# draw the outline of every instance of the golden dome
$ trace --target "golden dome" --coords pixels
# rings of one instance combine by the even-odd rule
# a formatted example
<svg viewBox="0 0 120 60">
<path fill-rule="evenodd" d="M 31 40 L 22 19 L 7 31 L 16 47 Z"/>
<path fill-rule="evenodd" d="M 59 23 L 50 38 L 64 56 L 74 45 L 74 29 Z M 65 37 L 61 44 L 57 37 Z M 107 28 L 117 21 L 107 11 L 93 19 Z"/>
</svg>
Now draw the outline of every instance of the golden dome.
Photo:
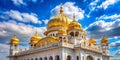
<svg viewBox="0 0 120 60">
<path fill-rule="evenodd" d="M 108 39 L 104 36 L 101 40 L 101 45 L 103 43 L 108 44 Z"/>
<path fill-rule="evenodd" d="M 58 34 L 61 35 L 66 35 L 67 34 L 66 30 L 62 29 L 59 29 Z"/>
<path fill-rule="evenodd" d="M 96 44 L 96 41 L 92 36 L 89 41 L 90 44 Z"/>
<path fill-rule="evenodd" d="M 82 28 L 81 24 L 80 24 L 75 20 L 75 16 L 73 16 L 73 21 L 69 24 L 68 28 L 70 29 L 68 30 L 75 29 L 81 29 Z"/>
<path fill-rule="evenodd" d="M 63 26 L 67 27 L 69 25 L 70 21 L 70 19 L 66 16 L 63 14 L 62 5 L 60 8 L 60 14 L 51 19 L 48 23 L 47 28 L 48 29 L 53 28 L 51 27 Z"/>
<path fill-rule="evenodd" d="M 19 39 L 15 37 L 17 36 L 15 34 L 13 38 L 11 38 L 10 43 L 11 44 L 18 45 L 19 43 Z"/>
<path fill-rule="evenodd" d="M 37 31 L 36 33 L 32 38 L 31 36 L 31 41 L 29 42 L 33 43 L 37 43 L 39 40 L 43 39 L 38 35 Z"/>
</svg>

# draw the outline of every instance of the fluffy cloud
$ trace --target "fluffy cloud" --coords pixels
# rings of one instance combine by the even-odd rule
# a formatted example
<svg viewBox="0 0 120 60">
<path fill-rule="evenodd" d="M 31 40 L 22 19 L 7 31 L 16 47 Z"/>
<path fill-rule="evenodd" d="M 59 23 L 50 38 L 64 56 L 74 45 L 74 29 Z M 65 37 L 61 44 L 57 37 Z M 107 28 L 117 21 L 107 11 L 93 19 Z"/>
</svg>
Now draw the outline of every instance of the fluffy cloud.
<svg viewBox="0 0 120 60">
<path fill-rule="evenodd" d="M 13 4 L 18 5 L 28 5 L 22 0 L 12 0 Z"/>
<path fill-rule="evenodd" d="M 120 29 L 120 20 L 116 20 L 112 22 L 106 22 L 102 20 L 98 20 L 100 21 L 97 21 L 89 25 L 86 29 L 88 34 L 91 35 L 95 36 L 95 38 L 100 38 L 104 35 L 105 35 L 109 38 L 111 38 L 115 37 L 120 36 L 120 31 L 119 33 Z"/>
<path fill-rule="evenodd" d="M 111 16 L 105 15 L 104 15 L 100 17 L 96 19 L 98 20 L 115 20 L 120 18 L 120 14 L 115 14 L 113 15 L 109 15 Z"/>
<path fill-rule="evenodd" d="M 102 8 L 107 9 L 108 7 L 108 6 L 112 5 L 118 1 L 119 0 L 106 0 L 99 6 L 98 7 L 98 8 Z"/>
<path fill-rule="evenodd" d="M 89 10 L 90 10 L 88 14 L 86 15 L 89 19 L 91 13 L 95 10 L 99 1 L 100 0 L 96 0 L 92 2 L 88 5 L 87 9 L 89 6 Z"/>
<path fill-rule="evenodd" d="M 112 47 L 120 47 L 120 40 L 113 42 L 109 45 Z"/>
<path fill-rule="evenodd" d="M 80 8 L 77 6 L 75 6 L 75 3 L 71 2 L 66 2 L 66 3 L 61 6 L 63 6 L 64 14 L 68 16 L 69 18 L 73 19 L 73 13 L 75 13 L 76 19 L 76 20 L 80 20 L 80 19 L 84 18 L 84 11 Z M 52 16 L 54 16 L 58 14 L 59 14 L 60 6 L 59 4 L 58 6 L 57 6 L 51 10 Z"/>
<path fill-rule="evenodd" d="M 26 25 L 22 23 L 17 23 L 14 21 L 9 21 L 7 22 L 0 22 L 1 26 L 0 24 L 0 37 L 1 41 L 0 42 L 4 42 L 8 43 L 11 38 L 13 37 L 14 33 L 15 33 L 20 40 L 21 42 L 21 44 L 25 44 L 28 43 L 29 40 L 31 36 L 33 36 L 36 31 L 37 28 L 37 30 L 41 37 L 42 36 L 43 38 L 43 32 L 46 30 L 45 27 L 40 27 L 40 28 L 29 25 Z"/>
<path fill-rule="evenodd" d="M 115 55 L 119 56 L 118 55 L 120 56 L 120 50 L 118 50 Z"/>
<path fill-rule="evenodd" d="M 49 20 L 47 19 L 43 20 L 42 21 L 46 24 L 47 24 Z"/>
<path fill-rule="evenodd" d="M 39 19 L 38 19 L 36 14 L 32 13 L 28 14 L 30 13 L 22 13 L 18 11 L 14 10 L 10 10 L 10 11 L 3 12 L 3 13 L 0 18 L 2 18 L 6 20 L 13 19 L 13 20 L 17 20 L 23 22 L 28 22 L 37 23 L 41 24 L 41 20 L 40 22 Z"/>
<path fill-rule="evenodd" d="M 0 59 L 4 60 L 8 60 L 8 58 L 6 58 L 9 54 L 9 50 L 10 48 L 8 44 L 1 44 L 0 42 Z M 21 46 L 19 47 L 25 50 L 26 46 Z M 20 51 L 19 49 L 18 51 Z M 28 48 L 27 47 L 27 49 L 28 49 Z"/>
<path fill-rule="evenodd" d="M 9 51 L 9 45 L 4 44 L 0 44 L 0 59 L 5 60 L 7 60 L 6 56 L 7 58 Z"/>
</svg>

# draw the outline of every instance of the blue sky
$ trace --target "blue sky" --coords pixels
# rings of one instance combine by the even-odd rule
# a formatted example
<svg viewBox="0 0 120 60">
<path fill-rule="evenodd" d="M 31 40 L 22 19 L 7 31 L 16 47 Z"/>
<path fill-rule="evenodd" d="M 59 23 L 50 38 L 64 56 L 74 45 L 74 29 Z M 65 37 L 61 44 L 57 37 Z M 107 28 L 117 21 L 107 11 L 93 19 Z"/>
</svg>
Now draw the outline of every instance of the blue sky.
<svg viewBox="0 0 120 60">
<path fill-rule="evenodd" d="M 0 58 L 3 58 L 1 59 L 6 60 L 6 56 L 8 55 L 9 51 L 9 46 L 8 44 L 12 36 L 13 36 L 15 32 L 17 36 L 20 40 L 20 48 L 24 48 L 30 46 L 28 45 L 30 37 L 33 36 L 36 30 L 37 29 L 40 35 L 40 36 L 44 37 L 43 33 L 46 29 L 46 25 L 49 20 L 56 15 L 59 14 L 59 7 L 62 2 L 64 13 L 66 15 L 72 19 L 73 13 L 75 13 L 76 19 L 82 26 L 82 27 L 88 34 L 88 39 L 91 35 L 94 36 L 98 43 L 99 45 L 100 39 L 104 36 L 102 35 L 106 35 L 107 38 L 108 36 L 110 47 L 110 53 L 112 56 L 120 54 L 120 1 L 118 0 L 62 0 L 58 1 L 52 0 L 0 0 Z"/>
</svg>

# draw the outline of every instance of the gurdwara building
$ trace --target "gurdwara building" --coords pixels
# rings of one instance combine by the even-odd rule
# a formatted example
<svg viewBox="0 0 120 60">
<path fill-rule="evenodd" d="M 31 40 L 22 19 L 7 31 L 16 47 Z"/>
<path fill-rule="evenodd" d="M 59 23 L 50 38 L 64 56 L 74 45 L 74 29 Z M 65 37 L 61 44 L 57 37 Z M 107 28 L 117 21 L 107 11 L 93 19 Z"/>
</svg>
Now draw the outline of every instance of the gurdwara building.
<svg viewBox="0 0 120 60">
<path fill-rule="evenodd" d="M 97 44 L 95 39 L 92 37 L 89 39 L 87 39 L 87 33 L 82 29 L 82 25 L 75 20 L 75 16 L 74 14 L 73 19 L 68 18 L 64 13 L 64 12 L 61 5 L 60 8 L 60 13 L 56 16 L 50 19 L 47 25 L 47 29 L 44 33 L 45 37 L 41 38 L 37 32 L 36 32 L 34 36 L 30 38 L 29 47 L 29 49 L 22 51 L 20 48 L 20 51 L 18 47 L 19 45 L 19 40 L 15 35 L 10 41 L 10 50 L 9 57 L 8 55 L 9 60 L 109 60 L 110 58 L 109 51 L 109 47 L 108 40 L 104 35 L 101 39 L 100 44 Z"/>
</svg>

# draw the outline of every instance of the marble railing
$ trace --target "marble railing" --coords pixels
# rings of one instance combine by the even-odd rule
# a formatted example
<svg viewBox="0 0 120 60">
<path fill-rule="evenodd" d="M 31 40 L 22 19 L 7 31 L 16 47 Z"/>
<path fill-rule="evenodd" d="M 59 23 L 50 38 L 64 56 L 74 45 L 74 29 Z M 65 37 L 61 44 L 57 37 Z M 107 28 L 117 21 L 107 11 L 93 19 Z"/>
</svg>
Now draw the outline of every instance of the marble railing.
<svg viewBox="0 0 120 60">
<path fill-rule="evenodd" d="M 69 43 L 65 43 L 63 42 L 61 43 L 60 43 L 62 47 L 74 48 L 74 45 Z"/>
<path fill-rule="evenodd" d="M 46 46 L 44 46 L 39 48 L 31 49 L 24 51 L 23 51 L 16 53 L 16 56 L 28 54 L 33 53 L 40 51 L 52 49 L 52 48 L 63 47 L 74 48 L 74 45 L 72 44 L 61 42 L 63 43 L 60 42 L 52 45 Z"/>
<path fill-rule="evenodd" d="M 81 44 L 80 48 L 81 46 L 81 48 L 93 51 L 101 53 L 103 51 L 99 48 L 97 47 L 99 46 L 91 46 L 83 44 Z"/>
</svg>

